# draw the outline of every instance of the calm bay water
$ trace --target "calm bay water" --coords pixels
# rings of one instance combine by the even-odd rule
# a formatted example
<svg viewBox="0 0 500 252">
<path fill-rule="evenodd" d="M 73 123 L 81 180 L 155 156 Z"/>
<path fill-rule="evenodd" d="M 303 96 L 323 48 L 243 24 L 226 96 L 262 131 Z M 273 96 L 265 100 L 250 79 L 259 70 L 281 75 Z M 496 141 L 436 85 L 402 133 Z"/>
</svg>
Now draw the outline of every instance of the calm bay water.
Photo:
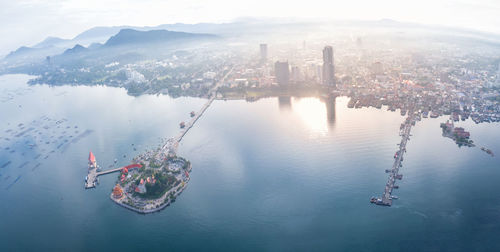
<svg viewBox="0 0 500 252">
<path fill-rule="evenodd" d="M 149 148 L 156 147 L 160 139 L 177 135 L 179 122 L 189 120 L 189 112 L 200 108 L 206 100 L 194 98 L 172 98 L 162 95 L 128 96 L 123 89 L 104 87 L 55 87 L 26 85 L 27 75 L 0 76 L 0 167 L 10 161 L 6 167 L 0 169 L 0 250 L 154 250 L 244 250 L 431 251 L 500 251 L 500 158 L 488 156 L 478 148 L 459 148 L 449 139 L 442 137 L 439 124 L 447 118 L 425 119 L 414 126 L 401 171 L 405 175 L 396 194 L 400 197 L 391 208 L 371 205 L 368 198 L 382 194 L 387 177 L 384 171 L 392 166 L 393 156 L 399 142 L 398 129 L 404 118 L 395 112 L 373 109 L 347 109 L 347 97 L 338 97 L 334 102 L 315 98 L 269 98 L 250 103 L 243 101 L 215 101 L 182 141 L 178 154 L 192 161 L 193 169 L 188 187 L 173 205 L 158 213 L 147 215 L 140 215 L 115 205 L 108 197 L 117 175 L 102 176 L 100 185 L 94 190 L 83 190 L 88 151 L 92 150 L 104 170 L 118 158 L 118 165 L 127 165 L 133 156 Z M 500 124 L 479 124 L 468 121 L 457 123 L 471 132 L 471 137 L 478 146 L 485 146 L 500 154 Z M 38 122 L 43 115 L 55 123 L 45 130 Z M 21 127 L 34 129 L 17 138 L 9 129 L 19 132 Z M 89 133 L 74 141 L 86 129 Z M 30 142 L 37 142 L 37 147 L 29 148 Z"/>
</svg>

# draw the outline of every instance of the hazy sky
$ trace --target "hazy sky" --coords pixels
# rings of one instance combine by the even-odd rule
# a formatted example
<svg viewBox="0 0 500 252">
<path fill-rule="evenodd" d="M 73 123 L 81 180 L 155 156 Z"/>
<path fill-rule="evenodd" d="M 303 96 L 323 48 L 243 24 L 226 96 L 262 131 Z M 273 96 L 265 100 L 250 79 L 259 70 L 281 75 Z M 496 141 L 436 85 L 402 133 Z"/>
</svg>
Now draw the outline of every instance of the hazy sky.
<svg viewBox="0 0 500 252">
<path fill-rule="evenodd" d="M 329 0 L 309 0 L 305 1 L 287 0 L 250 0 L 246 1 L 232 0 L 77 0 L 0 0 L 0 54 L 13 50 L 22 45 L 32 45 L 48 36 L 57 36 L 65 38 L 71 38 L 86 29 L 96 26 L 129 25 L 148 26 L 170 23 L 226 22 L 241 17 L 290 17 L 372 20 L 388 18 L 400 21 L 461 27 L 500 33 L 500 0 L 494 0 Z"/>
</svg>

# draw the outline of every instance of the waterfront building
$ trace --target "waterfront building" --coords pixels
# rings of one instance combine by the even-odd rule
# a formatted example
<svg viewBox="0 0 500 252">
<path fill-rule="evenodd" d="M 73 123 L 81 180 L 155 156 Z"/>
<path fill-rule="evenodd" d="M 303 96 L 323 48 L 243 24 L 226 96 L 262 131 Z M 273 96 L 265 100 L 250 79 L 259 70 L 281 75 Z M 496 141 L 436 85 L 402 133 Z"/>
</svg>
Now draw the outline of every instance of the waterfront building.
<svg viewBox="0 0 500 252">
<path fill-rule="evenodd" d="M 286 86 L 289 84 L 290 74 L 289 66 L 288 62 L 283 62 L 277 61 L 275 64 L 275 75 L 277 83 L 281 86 Z"/>
<path fill-rule="evenodd" d="M 335 87 L 336 83 L 335 84 L 334 65 L 334 61 L 333 48 L 330 46 L 325 46 L 323 50 L 323 61 L 322 78 L 322 82 L 324 85 L 331 86 Z"/>
</svg>

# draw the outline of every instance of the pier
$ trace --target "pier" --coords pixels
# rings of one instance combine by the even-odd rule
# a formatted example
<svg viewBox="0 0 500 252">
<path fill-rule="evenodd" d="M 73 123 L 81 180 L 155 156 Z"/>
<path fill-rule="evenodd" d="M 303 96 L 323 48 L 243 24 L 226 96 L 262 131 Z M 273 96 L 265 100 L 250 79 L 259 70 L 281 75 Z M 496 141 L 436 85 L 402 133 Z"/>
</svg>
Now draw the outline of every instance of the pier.
<svg viewBox="0 0 500 252">
<path fill-rule="evenodd" d="M 85 189 L 95 188 L 98 176 L 104 175 L 116 172 L 119 172 L 126 168 L 127 169 L 138 168 L 143 167 L 139 164 L 132 164 L 130 165 L 129 165 L 117 168 L 107 170 L 103 171 L 98 171 L 98 166 L 92 167 L 92 165 L 89 165 L 88 175 L 87 175 L 85 183 Z"/>
<path fill-rule="evenodd" d="M 209 107 L 216 98 L 216 94 L 217 90 L 223 83 L 226 78 L 230 75 L 234 68 L 233 66 L 224 76 L 208 93 L 208 97 L 209 99 L 202 107 L 193 117 L 190 122 L 186 123 L 184 127 L 179 134 L 175 137 L 168 140 L 161 148 L 166 151 L 171 155 L 175 155 L 177 151 L 179 144 L 182 139 L 193 126 L 196 122 L 203 114 Z"/>
<path fill-rule="evenodd" d="M 409 113 L 409 116 L 401 126 L 400 131 L 400 135 L 402 136 L 402 140 L 399 144 L 399 150 L 395 154 L 394 159 L 395 159 L 393 164 L 392 169 L 386 171 L 389 175 L 388 180 L 385 186 L 384 192 L 381 198 L 372 198 L 371 203 L 384 206 L 392 206 L 392 201 L 396 197 L 392 195 L 393 189 L 399 188 L 399 186 L 395 185 L 396 181 L 402 179 L 403 175 L 399 173 L 399 170 L 402 166 L 403 157 L 406 150 L 406 146 L 410 136 L 411 127 L 415 124 L 414 118 L 412 113 Z"/>
</svg>

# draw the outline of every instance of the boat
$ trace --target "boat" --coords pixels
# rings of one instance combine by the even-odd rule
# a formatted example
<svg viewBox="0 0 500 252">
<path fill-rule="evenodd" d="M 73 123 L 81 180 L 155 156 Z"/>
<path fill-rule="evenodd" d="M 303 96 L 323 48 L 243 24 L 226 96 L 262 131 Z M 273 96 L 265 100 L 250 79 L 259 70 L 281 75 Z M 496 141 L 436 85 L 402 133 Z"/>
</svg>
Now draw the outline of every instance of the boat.
<svg viewBox="0 0 500 252">
<path fill-rule="evenodd" d="M 390 198 L 393 199 L 398 199 L 398 196 L 394 195 L 391 195 Z"/>
<path fill-rule="evenodd" d="M 370 202 L 371 203 L 376 203 L 377 201 L 376 197 L 371 197 Z"/>
<path fill-rule="evenodd" d="M 489 149 L 484 147 L 481 147 L 481 150 L 492 156 L 494 156 L 494 152 L 493 154 L 492 150 Z"/>
</svg>

